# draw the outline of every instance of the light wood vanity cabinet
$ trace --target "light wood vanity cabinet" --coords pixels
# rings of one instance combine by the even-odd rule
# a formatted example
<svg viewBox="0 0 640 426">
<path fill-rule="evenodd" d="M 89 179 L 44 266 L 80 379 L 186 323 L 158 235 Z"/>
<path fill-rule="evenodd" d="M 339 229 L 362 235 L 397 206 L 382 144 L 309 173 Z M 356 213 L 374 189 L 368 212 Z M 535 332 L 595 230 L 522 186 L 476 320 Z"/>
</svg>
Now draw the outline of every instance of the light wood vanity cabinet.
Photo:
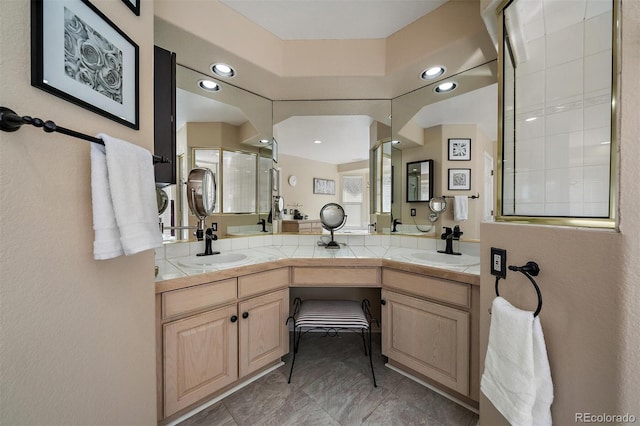
<svg viewBox="0 0 640 426">
<path fill-rule="evenodd" d="M 192 404 L 214 392 L 238 380 L 238 346 L 237 342 L 238 328 L 230 319 L 238 313 L 234 304 L 165 324 L 163 328 L 164 358 L 164 412 L 166 417 Z"/>
<path fill-rule="evenodd" d="M 323 230 L 321 221 L 319 219 L 315 220 L 282 220 L 282 232 L 289 233 L 298 233 L 303 234 L 318 233 L 322 233 L 322 229 Z"/>
<path fill-rule="evenodd" d="M 469 314 L 463 311 L 390 291 L 382 290 L 382 300 L 386 301 L 382 309 L 382 351 L 384 355 L 464 395 L 468 395 L 469 387 Z"/>
<path fill-rule="evenodd" d="M 479 286 L 431 276 L 419 270 L 408 271 L 399 266 L 377 266 L 364 263 L 323 265 L 304 262 L 183 288 L 163 291 L 157 294 L 159 402 L 159 419 L 166 419 L 228 389 L 271 365 L 289 352 L 289 330 L 285 323 L 289 313 L 289 287 L 328 287 L 381 288 L 382 353 L 389 358 L 389 363 L 449 392 L 473 405 L 479 400 Z"/>
<path fill-rule="evenodd" d="M 163 408 L 160 418 L 166 418 L 208 397 L 253 373 L 276 362 L 289 351 L 289 332 L 285 323 L 289 313 L 289 272 L 288 267 L 267 271 L 161 293 L 157 299 L 162 343 L 161 370 L 162 374 L 159 400 Z"/>
<path fill-rule="evenodd" d="M 471 286 L 467 284 L 410 273 L 392 269 L 382 268 L 382 353 L 393 362 L 398 363 L 473 400 L 477 400 L 477 391 L 471 387 L 477 387 L 477 382 L 472 376 L 478 369 L 471 367 L 472 360 L 478 358 L 472 355 Z"/>
<path fill-rule="evenodd" d="M 285 289 L 250 299 L 239 304 L 240 321 L 239 340 L 239 378 L 244 377 L 268 365 L 288 353 L 289 349 L 289 334 L 288 327 L 285 323 L 289 312 L 289 290 Z"/>
</svg>

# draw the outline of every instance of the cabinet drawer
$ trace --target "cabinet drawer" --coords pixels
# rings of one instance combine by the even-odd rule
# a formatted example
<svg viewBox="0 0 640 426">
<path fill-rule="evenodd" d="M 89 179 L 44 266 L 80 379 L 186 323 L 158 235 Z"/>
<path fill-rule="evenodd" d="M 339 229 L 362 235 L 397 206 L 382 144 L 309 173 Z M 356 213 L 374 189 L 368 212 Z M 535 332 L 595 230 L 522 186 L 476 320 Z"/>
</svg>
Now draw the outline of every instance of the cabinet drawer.
<svg viewBox="0 0 640 426">
<path fill-rule="evenodd" d="M 168 292 L 162 294 L 162 317 L 167 318 L 217 305 L 236 300 L 237 290 L 236 278 L 224 280 Z"/>
<path fill-rule="evenodd" d="M 238 277 L 238 297 L 242 298 L 280 288 L 289 286 L 289 268 L 287 267 L 254 274 Z"/>
<path fill-rule="evenodd" d="M 378 267 L 292 267 L 291 282 L 293 286 L 339 286 L 343 285 L 347 286 L 378 287 L 380 286 Z"/>
<path fill-rule="evenodd" d="M 383 268 L 382 273 L 382 283 L 383 287 L 395 288 L 415 295 L 448 303 L 468 308 L 470 305 L 470 286 L 466 284 L 430 277 Z"/>
</svg>

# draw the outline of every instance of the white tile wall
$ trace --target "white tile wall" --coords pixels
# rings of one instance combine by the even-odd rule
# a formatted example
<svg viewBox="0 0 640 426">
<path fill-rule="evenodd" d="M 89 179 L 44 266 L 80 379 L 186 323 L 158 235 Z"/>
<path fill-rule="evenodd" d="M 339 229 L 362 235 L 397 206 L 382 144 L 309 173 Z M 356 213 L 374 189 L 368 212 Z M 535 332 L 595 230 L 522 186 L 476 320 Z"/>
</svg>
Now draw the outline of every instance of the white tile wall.
<svg viewBox="0 0 640 426">
<path fill-rule="evenodd" d="M 504 213 L 532 215 L 581 215 L 594 213 L 598 216 L 608 216 L 609 159 L 610 139 L 610 114 L 611 48 L 612 36 L 610 28 L 612 17 L 611 0 L 542 0 L 538 1 L 520 1 L 520 17 L 523 35 L 529 40 L 525 46 L 526 58 L 516 69 L 516 147 L 512 149 L 506 137 L 504 186 L 509 189 L 515 184 L 515 194 L 504 193 Z M 512 118 L 506 115 L 505 129 L 512 125 Z M 516 173 L 509 161 L 515 156 Z M 524 119 L 536 116 L 536 120 L 528 122 Z"/>
</svg>

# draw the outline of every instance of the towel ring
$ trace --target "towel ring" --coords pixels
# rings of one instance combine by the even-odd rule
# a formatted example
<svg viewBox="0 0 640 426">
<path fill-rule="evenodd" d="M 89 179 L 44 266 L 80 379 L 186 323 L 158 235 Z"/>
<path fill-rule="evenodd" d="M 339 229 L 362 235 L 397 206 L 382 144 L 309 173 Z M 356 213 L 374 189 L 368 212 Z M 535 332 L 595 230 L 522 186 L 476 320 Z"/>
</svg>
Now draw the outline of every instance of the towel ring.
<svg viewBox="0 0 640 426">
<path fill-rule="evenodd" d="M 538 285 L 535 281 L 532 276 L 537 276 L 540 270 L 536 262 L 530 261 L 525 265 L 520 267 L 514 266 L 509 266 L 508 269 L 514 271 L 519 271 L 527 277 L 534 287 L 536 291 L 538 299 L 538 305 L 533 315 L 535 317 L 537 317 L 541 310 L 542 304 L 542 299 L 541 292 Z M 497 275 L 495 283 L 495 288 L 496 296 L 500 297 L 499 290 L 499 281 L 501 277 Z"/>
</svg>

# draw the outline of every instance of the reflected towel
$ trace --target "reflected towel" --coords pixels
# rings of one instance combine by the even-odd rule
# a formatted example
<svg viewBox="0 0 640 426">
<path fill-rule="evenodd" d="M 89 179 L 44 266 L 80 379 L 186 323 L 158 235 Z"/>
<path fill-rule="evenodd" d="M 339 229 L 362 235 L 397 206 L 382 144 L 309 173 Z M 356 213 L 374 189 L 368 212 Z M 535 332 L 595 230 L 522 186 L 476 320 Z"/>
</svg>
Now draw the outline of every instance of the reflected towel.
<svg viewBox="0 0 640 426">
<path fill-rule="evenodd" d="M 94 245 L 94 259 L 108 259 L 122 254 L 129 255 L 161 246 L 162 238 L 159 229 L 152 154 L 146 149 L 104 134 L 97 136 L 105 142 L 104 155 L 106 166 L 107 187 L 111 202 L 111 207 L 117 228 L 121 251 L 113 250 L 113 239 L 115 233 L 110 225 L 108 237 L 100 236 L 100 245 L 97 230 Z M 101 218 L 99 223 L 111 215 L 104 189 L 100 189 L 95 198 L 94 205 L 94 229 L 96 217 Z M 100 151 L 92 148 L 92 169 L 94 156 L 96 152 L 96 165 L 103 162 L 97 158 Z M 102 239 L 108 242 L 108 250 L 102 249 Z M 96 175 L 100 173 L 104 181 L 101 164 L 96 170 Z M 92 188 L 105 185 L 92 182 Z"/>
<path fill-rule="evenodd" d="M 454 221 L 462 221 L 468 219 L 468 196 L 458 196 L 458 195 L 454 197 Z"/>
<path fill-rule="evenodd" d="M 481 381 L 481 390 L 506 419 L 513 425 L 552 425 L 550 408 L 553 400 L 553 387 L 545 343 L 539 317 L 533 317 L 533 312 L 517 309 L 502 297 L 496 297 L 493 302 L 489 338 L 484 371 Z"/>
</svg>

